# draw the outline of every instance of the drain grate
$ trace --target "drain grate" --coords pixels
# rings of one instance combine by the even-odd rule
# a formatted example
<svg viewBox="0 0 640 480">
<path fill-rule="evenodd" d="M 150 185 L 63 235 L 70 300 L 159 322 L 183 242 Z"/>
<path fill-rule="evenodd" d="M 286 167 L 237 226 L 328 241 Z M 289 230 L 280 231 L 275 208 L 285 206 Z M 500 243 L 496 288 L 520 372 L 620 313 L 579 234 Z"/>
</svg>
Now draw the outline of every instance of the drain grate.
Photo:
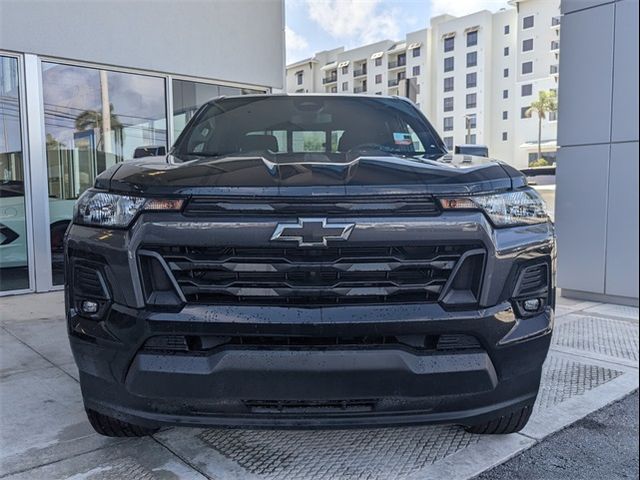
<svg viewBox="0 0 640 480">
<path fill-rule="evenodd" d="M 401 478 L 415 474 L 425 467 L 478 441 L 480 437 L 466 433 L 461 427 L 447 426 L 427 426 L 425 427 L 341 430 L 299 431 L 281 430 L 273 431 L 223 430 L 217 429 L 204 431 L 199 436 L 201 440 L 244 468 L 250 473 L 267 479 L 284 478 L 307 479 L 328 479 L 339 478 L 372 480 L 376 479 Z"/>
<path fill-rule="evenodd" d="M 620 376 L 623 372 L 595 365 L 578 362 L 562 356 L 550 354 L 543 368 L 540 390 L 534 410 L 546 409 L 577 395 L 582 395 L 586 392 Z"/>
<path fill-rule="evenodd" d="M 639 344 L 638 340 L 639 332 L 638 324 L 630 322 L 590 316 L 569 315 L 556 325 L 552 341 L 554 346 L 582 350 L 592 353 L 630 360 L 638 361 L 638 354 Z"/>
</svg>

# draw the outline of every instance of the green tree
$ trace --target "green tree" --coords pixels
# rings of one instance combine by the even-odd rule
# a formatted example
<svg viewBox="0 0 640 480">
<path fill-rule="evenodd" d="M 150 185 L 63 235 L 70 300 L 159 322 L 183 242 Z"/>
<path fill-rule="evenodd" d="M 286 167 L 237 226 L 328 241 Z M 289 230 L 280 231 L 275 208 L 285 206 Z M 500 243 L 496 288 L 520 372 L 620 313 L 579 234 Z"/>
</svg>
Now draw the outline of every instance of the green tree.
<svg viewBox="0 0 640 480">
<path fill-rule="evenodd" d="M 104 130 L 102 112 L 95 110 L 87 110 L 80 113 L 75 120 L 75 126 L 78 131 L 93 129 L 99 131 L 100 135 L 97 145 L 98 149 L 104 148 L 104 140 L 105 134 Z M 114 131 L 117 137 L 121 137 L 123 134 L 123 126 L 117 115 L 113 113 L 113 105 L 109 104 L 110 114 L 110 129 Z"/>
<path fill-rule="evenodd" d="M 538 148 L 537 161 L 541 161 L 542 157 L 541 145 L 542 141 L 541 137 L 542 135 L 542 120 L 545 119 L 548 113 L 557 111 L 557 97 L 555 91 L 551 90 L 547 91 L 539 91 L 538 99 L 533 101 L 526 112 L 527 117 L 531 117 L 535 113 L 538 117 Z"/>
</svg>

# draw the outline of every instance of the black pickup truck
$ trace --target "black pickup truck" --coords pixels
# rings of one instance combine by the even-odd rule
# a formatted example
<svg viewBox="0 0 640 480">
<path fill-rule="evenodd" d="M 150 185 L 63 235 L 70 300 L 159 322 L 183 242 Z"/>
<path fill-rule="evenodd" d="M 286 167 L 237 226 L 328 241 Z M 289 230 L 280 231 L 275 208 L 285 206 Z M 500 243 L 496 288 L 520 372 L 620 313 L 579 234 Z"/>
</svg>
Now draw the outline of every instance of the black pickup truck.
<svg viewBox="0 0 640 480">
<path fill-rule="evenodd" d="M 146 436 L 165 424 L 293 428 L 455 423 L 477 433 L 506 433 L 520 430 L 529 420 L 553 326 L 555 250 L 554 228 L 537 193 L 527 186 L 526 177 L 505 163 L 487 158 L 449 154 L 433 127 L 411 102 L 395 97 L 322 95 L 255 95 L 215 98 L 197 112 L 167 156 L 123 163 L 106 170 L 77 202 L 73 221 L 65 237 L 66 309 L 70 341 L 78 367 L 86 410 L 94 429 L 107 436 Z"/>
</svg>

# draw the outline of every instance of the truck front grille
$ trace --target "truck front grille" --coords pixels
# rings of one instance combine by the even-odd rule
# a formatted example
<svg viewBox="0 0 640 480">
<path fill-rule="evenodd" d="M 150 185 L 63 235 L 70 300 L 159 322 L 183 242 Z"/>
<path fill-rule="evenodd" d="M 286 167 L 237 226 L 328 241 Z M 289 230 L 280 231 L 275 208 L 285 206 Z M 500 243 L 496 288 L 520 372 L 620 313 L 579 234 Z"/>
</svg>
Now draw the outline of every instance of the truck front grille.
<svg viewBox="0 0 640 480">
<path fill-rule="evenodd" d="M 483 247 L 468 245 L 384 246 L 377 247 L 361 246 L 326 248 L 223 247 L 145 246 L 143 251 L 159 254 L 167 264 L 188 303 L 223 304 L 321 306 L 325 305 L 436 302 L 456 264 L 465 252 Z"/>
</svg>

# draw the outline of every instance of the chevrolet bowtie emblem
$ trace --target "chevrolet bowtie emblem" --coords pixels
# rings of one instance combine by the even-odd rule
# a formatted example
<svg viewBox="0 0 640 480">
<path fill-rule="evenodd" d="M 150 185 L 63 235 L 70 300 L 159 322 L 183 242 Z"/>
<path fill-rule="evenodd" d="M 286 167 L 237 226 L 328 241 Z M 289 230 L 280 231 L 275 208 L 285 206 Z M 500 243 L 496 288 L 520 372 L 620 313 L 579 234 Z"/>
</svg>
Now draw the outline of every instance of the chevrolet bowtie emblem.
<svg viewBox="0 0 640 480">
<path fill-rule="evenodd" d="M 296 241 L 300 247 L 326 247 L 329 240 L 347 240 L 356 225 L 352 223 L 329 223 L 326 218 L 299 218 L 297 223 L 284 223 L 278 224 L 271 237 L 272 241 Z"/>
</svg>

